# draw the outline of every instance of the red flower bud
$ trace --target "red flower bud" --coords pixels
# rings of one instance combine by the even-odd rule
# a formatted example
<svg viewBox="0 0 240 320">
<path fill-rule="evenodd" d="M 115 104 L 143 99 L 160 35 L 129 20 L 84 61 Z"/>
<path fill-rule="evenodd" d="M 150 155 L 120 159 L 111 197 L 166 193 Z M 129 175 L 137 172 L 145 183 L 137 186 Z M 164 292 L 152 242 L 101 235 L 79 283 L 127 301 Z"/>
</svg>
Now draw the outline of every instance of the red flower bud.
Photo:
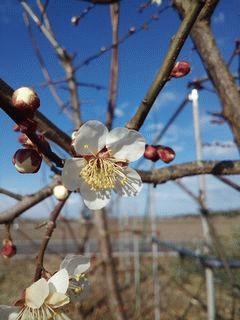
<svg viewBox="0 0 240 320">
<path fill-rule="evenodd" d="M 12 98 L 12 102 L 14 106 L 15 107 L 23 111 L 36 111 L 36 109 L 38 109 L 40 105 L 40 100 L 38 96 L 31 88 L 26 87 L 22 87 L 14 91 Z M 31 116 L 32 118 L 32 113 Z"/>
<path fill-rule="evenodd" d="M 39 169 L 41 165 L 42 159 L 42 158 L 38 152 L 34 149 L 28 148 L 30 149 L 21 149 L 17 150 L 13 157 L 13 163 L 18 172 L 23 173 L 36 173 Z"/>
<path fill-rule="evenodd" d="M 158 157 L 157 149 L 152 145 L 146 145 L 145 148 L 144 156 L 145 158 L 150 160 L 154 162 L 157 162 L 155 161 L 159 160 L 159 155 Z"/>
<path fill-rule="evenodd" d="M 158 146 L 157 147 L 157 153 L 159 157 L 163 162 L 168 163 L 174 160 L 176 154 L 175 153 L 173 149 L 172 148 L 160 145 Z"/>
<path fill-rule="evenodd" d="M 176 62 L 171 72 L 170 76 L 172 77 L 179 78 L 184 76 L 188 74 L 190 71 L 191 70 L 190 67 L 189 63 L 185 61 L 179 61 L 177 62 Z"/>
<path fill-rule="evenodd" d="M 3 246 L 0 250 L 0 255 L 4 257 L 5 258 L 9 258 L 15 255 L 17 251 L 16 247 L 17 246 L 13 245 L 12 241 L 8 239 L 4 239 L 3 242 Z"/>
</svg>

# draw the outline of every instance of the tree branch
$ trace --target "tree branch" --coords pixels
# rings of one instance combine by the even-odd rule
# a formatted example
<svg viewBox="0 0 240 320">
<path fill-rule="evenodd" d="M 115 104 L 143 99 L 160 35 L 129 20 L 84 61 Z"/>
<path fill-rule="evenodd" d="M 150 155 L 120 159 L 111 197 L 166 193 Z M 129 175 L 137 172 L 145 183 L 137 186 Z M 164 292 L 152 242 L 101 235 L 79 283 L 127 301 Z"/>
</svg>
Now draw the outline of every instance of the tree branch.
<svg viewBox="0 0 240 320">
<path fill-rule="evenodd" d="M 111 129 L 114 117 L 114 113 L 116 105 L 117 90 L 118 74 L 119 65 L 118 62 L 118 44 L 117 46 L 118 40 L 119 18 L 119 4 L 117 3 L 110 6 L 111 19 L 112 25 L 112 31 L 113 43 L 114 45 L 112 49 L 111 71 L 110 77 L 109 94 L 108 106 L 107 115 L 106 126 L 110 129 Z"/>
<path fill-rule="evenodd" d="M 209 24 L 209 18 L 218 2 L 217 0 L 208 0 L 202 11 L 200 18 L 194 26 L 191 32 L 191 36 L 193 40 L 207 72 L 215 87 L 223 106 L 223 115 L 228 122 L 230 127 L 232 130 L 238 147 L 240 147 L 240 95 L 236 84 L 233 77 L 230 72 L 230 71 L 222 57 L 220 52 L 217 46 Z M 180 13 L 182 17 L 187 16 L 189 9 L 192 5 L 188 0 L 173 0 L 174 5 Z M 210 10 L 210 14 L 206 13 Z"/>
<path fill-rule="evenodd" d="M 71 154 L 71 139 L 69 136 L 56 126 L 41 113 L 38 110 L 35 115 L 34 119 L 37 123 L 37 129 L 47 138 L 51 140 L 57 144 L 67 152 Z M 17 122 L 18 116 L 17 118 L 16 108 L 14 108 L 11 101 L 12 95 L 14 91 L 10 86 L 1 79 L 0 80 L 0 106 L 13 120 Z M 20 117 L 21 120 L 21 114 Z"/>
<path fill-rule="evenodd" d="M 64 201 L 59 201 L 52 212 L 51 212 L 49 221 L 47 225 L 47 230 L 45 235 L 42 241 L 37 258 L 36 270 L 35 271 L 34 282 L 41 278 L 42 272 L 44 268 L 43 269 L 43 264 L 45 252 L 54 230 L 56 226 L 56 221 L 58 217 L 70 194 L 70 192 L 68 196 Z"/>
<path fill-rule="evenodd" d="M 168 52 L 160 69 L 156 77 L 144 98 L 141 103 L 137 111 L 131 120 L 127 123 L 126 127 L 132 129 L 139 130 L 143 124 L 155 101 L 158 95 L 162 89 L 169 79 L 170 74 L 174 66 L 176 60 L 190 32 L 192 27 L 198 16 L 204 4 L 202 1 L 194 1 L 187 13 L 171 43 Z"/>
<path fill-rule="evenodd" d="M 197 162 L 191 162 L 167 167 L 159 169 L 155 169 L 151 171 L 138 170 L 143 182 L 147 183 L 160 184 L 164 183 L 168 181 L 175 180 L 183 177 L 204 174 L 223 175 L 227 175 L 240 174 L 240 161 L 236 160 L 237 161 L 202 161 L 200 166 Z"/>
<path fill-rule="evenodd" d="M 0 224 L 3 224 L 11 222 L 27 210 L 52 195 L 52 191 L 55 185 L 56 186 L 57 185 L 57 181 L 53 181 L 50 185 L 45 187 L 34 194 L 32 195 L 23 197 L 21 201 L 20 201 L 15 205 L 8 209 L 0 213 Z"/>
<path fill-rule="evenodd" d="M 17 194 L 3 188 L 0 188 L 0 194 L 3 194 L 8 196 L 16 200 L 22 200 L 23 198 L 23 196 L 19 194 Z"/>
</svg>

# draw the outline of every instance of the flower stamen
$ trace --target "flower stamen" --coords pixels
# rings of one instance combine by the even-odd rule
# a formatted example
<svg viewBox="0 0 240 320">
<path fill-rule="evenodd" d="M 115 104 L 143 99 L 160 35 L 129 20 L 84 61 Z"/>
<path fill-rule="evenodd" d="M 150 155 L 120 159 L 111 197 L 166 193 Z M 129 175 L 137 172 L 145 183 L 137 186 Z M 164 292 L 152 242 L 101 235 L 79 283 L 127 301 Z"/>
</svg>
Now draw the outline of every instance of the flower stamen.
<svg viewBox="0 0 240 320">
<path fill-rule="evenodd" d="M 97 191 L 101 190 L 112 189 L 115 187 L 115 183 L 119 181 L 124 186 L 127 182 L 127 177 L 123 170 L 123 168 L 114 158 L 110 158 L 92 157 L 87 163 L 81 171 L 80 175 L 84 180 L 91 188 L 93 190 Z"/>
</svg>

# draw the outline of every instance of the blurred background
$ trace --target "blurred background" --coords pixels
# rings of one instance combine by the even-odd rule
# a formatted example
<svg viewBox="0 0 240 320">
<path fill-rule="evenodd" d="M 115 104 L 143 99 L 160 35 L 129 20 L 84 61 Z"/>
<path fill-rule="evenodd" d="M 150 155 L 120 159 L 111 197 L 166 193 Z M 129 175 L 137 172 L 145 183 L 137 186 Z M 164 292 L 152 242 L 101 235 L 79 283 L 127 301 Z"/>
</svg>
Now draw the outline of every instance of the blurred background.
<svg viewBox="0 0 240 320">
<path fill-rule="evenodd" d="M 90 255 L 92 263 L 91 270 L 88 276 L 91 282 L 91 291 L 85 299 L 70 306 L 69 314 L 72 319 L 156 319 L 240 319 L 239 291 L 240 243 L 239 222 L 240 216 L 239 175 L 231 176 L 227 183 L 213 176 L 207 175 L 202 178 L 188 177 L 158 185 L 145 185 L 137 198 L 121 198 L 115 195 L 105 211 L 102 220 L 84 206 L 79 194 L 72 193 L 63 209 L 47 250 L 45 265 L 50 272 L 56 271 L 63 257 L 69 253 Z M 239 158 L 239 153 L 229 126 L 219 115 L 222 107 L 214 86 L 209 79 L 194 44 L 189 36 L 178 58 L 189 63 L 192 70 L 186 77 L 169 81 L 160 94 L 140 131 L 148 144 L 159 144 L 171 147 L 177 155 L 171 165 L 160 161 L 154 163 L 144 157 L 133 164 L 134 168 L 149 170 L 197 160 L 195 148 L 200 147 L 203 160 L 235 160 Z M 98 5 L 91 1 L 71 0 L 53 0 L 43 1 L 28 0 L 27 4 L 44 24 L 48 21 L 60 46 L 71 55 L 81 111 L 82 120 L 96 119 L 105 122 L 109 99 L 109 78 L 113 48 L 111 14 L 111 5 Z M 76 126 L 71 116 L 71 101 L 65 69 L 56 53 L 42 32 L 21 4 L 26 1 L 0 0 L 1 77 L 12 87 L 31 86 L 38 92 L 41 100 L 40 111 L 61 129 L 70 135 Z M 119 4 L 119 22 L 117 30 L 118 70 L 117 97 L 112 127 L 122 127 L 131 119 L 149 87 L 167 52 L 169 45 L 181 22 L 178 12 L 169 1 L 122 0 Z M 45 232 L 47 221 L 58 200 L 51 196 L 23 213 L 11 226 L 11 236 L 17 248 L 17 255 L 10 259 L 0 258 L 0 304 L 11 304 L 20 297 L 22 288 L 28 286 L 34 272 L 35 257 Z M 43 164 L 40 171 L 33 175 L 20 175 L 12 164 L 12 156 L 20 146 L 18 139 L 19 134 L 13 131 L 13 121 L 0 111 L 1 150 L 0 155 L 0 187 L 21 195 L 33 194 L 51 182 L 53 175 L 47 164 Z M 231 4 L 220 0 L 211 18 L 211 28 L 217 45 L 238 86 L 240 68 L 239 1 L 232 0 Z M 0 193 L 0 207 L 3 212 L 17 203 L 16 199 Z M 193 101 L 188 98 L 194 88 L 198 93 L 198 124 L 193 119 Z M 63 158 L 69 157 L 65 151 L 52 143 L 53 150 Z M 4 225 L 0 225 L 0 238 L 5 240 L 7 232 Z M 200 126 L 201 141 L 196 140 L 196 128 Z M 101 236 L 99 228 L 108 232 Z M 201 193 L 205 196 L 202 202 Z"/>
</svg>

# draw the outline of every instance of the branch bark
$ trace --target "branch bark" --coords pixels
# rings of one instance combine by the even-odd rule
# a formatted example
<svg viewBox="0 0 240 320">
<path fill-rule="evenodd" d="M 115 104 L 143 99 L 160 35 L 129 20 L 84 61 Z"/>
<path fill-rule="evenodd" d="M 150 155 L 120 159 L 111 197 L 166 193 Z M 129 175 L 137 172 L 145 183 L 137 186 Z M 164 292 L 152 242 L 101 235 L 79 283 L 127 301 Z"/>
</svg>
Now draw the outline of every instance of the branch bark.
<svg viewBox="0 0 240 320">
<path fill-rule="evenodd" d="M 160 184 L 164 183 L 171 180 L 175 180 L 183 177 L 190 176 L 205 174 L 210 174 L 218 176 L 219 175 L 227 175 L 240 174 L 240 161 L 202 161 L 200 165 L 198 162 L 193 162 L 170 166 L 164 168 L 152 170 L 153 171 L 148 171 L 138 170 L 143 182 L 147 183 Z"/>
<path fill-rule="evenodd" d="M 176 60 L 196 20 L 203 6 L 204 5 L 202 1 L 194 1 L 191 6 L 181 24 L 170 45 L 168 52 L 160 69 L 157 75 L 147 93 L 141 103 L 137 111 L 131 120 L 127 123 L 126 128 L 132 129 L 139 130 L 143 124 L 155 101 L 158 95 L 162 89 L 169 79 L 172 70 L 174 66 Z"/>
<path fill-rule="evenodd" d="M 112 49 L 111 71 L 110 77 L 109 94 L 108 106 L 107 115 L 106 126 L 110 129 L 111 129 L 114 117 L 114 113 L 116 105 L 117 90 L 118 74 L 119 65 L 118 62 L 118 40 L 119 18 L 119 4 L 117 3 L 110 6 L 111 19 L 112 23 L 112 31 L 113 43 L 114 45 Z"/>
<path fill-rule="evenodd" d="M 41 113 L 38 110 L 35 115 L 34 119 L 37 123 L 37 128 L 45 137 L 59 145 L 63 149 L 67 152 L 71 154 L 71 138 L 64 132 L 55 125 L 49 120 Z M 12 95 L 14 91 L 10 86 L 1 79 L 0 80 L 0 106 L 12 119 L 17 121 L 16 114 L 16 110 L 13 106 L 11 101 Z"/>
<path fill-rule="evenodd" d="M 114 259 L 112 255 L 112 251 L 110 239 L 108 231 L 108 223 L 106 214 L 105 210 L 101 209 L 103 210 L 98 210 L 94 212 L 94 218 L 96 226 L 98 233 L 101 256 L 103 263 L 104 272 L 106 276 L 107 288 L 108 300 L 112 313 L 116 317 L 113 319 L 120 320 L 128 320 L 125 310 L 118 283 L 116 266 Z"/>
<path fill-rule="evenodd" d="M 9 209 L 6 210 L 0 213 L 0 224 L 10 223 L 11 222 L 18 217 L 27 210 L 34 206 L 48 197 L 52 195 L 52 191 L 55 185 L 56 186 L 57 185 L 57 181 L 53 181 L 50 185 L 45 187 L 34 194 L 32 195 L 23 197 L 23 199 Z"/>
<path fill-rule="evenodd" d="M 69 194 L 67 198 L 63 201 L 59 201 L 52 212 L 51 212 L 49 221 L 47 226 L 47 230 L 45 235 L 42 241 L 37 258 L 35 274 L 34 278 L 34 282 L 41 278 L 42 272 L 44 269 L 43 264 L 44 260 L 44 256 L 49 242 L 56 226 L 56 221 L 60 214 L 62 209 L 66 202 L 70 194 Z"/>
<path fill-rule="evenodd" d="M 202 60 L 206 70 L 216 89 L 220 98 L 223 108 L 223 117 L 227 120 L 234 135 L 236 144 L 240 147 L 240 95 L 236 84 L 217 46 L 210 26 L 209 19 L 215 8 L 218 3 L 218 0 L 208 0 L 205 5 L 198 20 L 191 31 L 191 36 L 194 43 Z M 188 0 L 174 0 L 173 3 L 183 19 L 187 15 L 192 3 Z"/>
</svg>

